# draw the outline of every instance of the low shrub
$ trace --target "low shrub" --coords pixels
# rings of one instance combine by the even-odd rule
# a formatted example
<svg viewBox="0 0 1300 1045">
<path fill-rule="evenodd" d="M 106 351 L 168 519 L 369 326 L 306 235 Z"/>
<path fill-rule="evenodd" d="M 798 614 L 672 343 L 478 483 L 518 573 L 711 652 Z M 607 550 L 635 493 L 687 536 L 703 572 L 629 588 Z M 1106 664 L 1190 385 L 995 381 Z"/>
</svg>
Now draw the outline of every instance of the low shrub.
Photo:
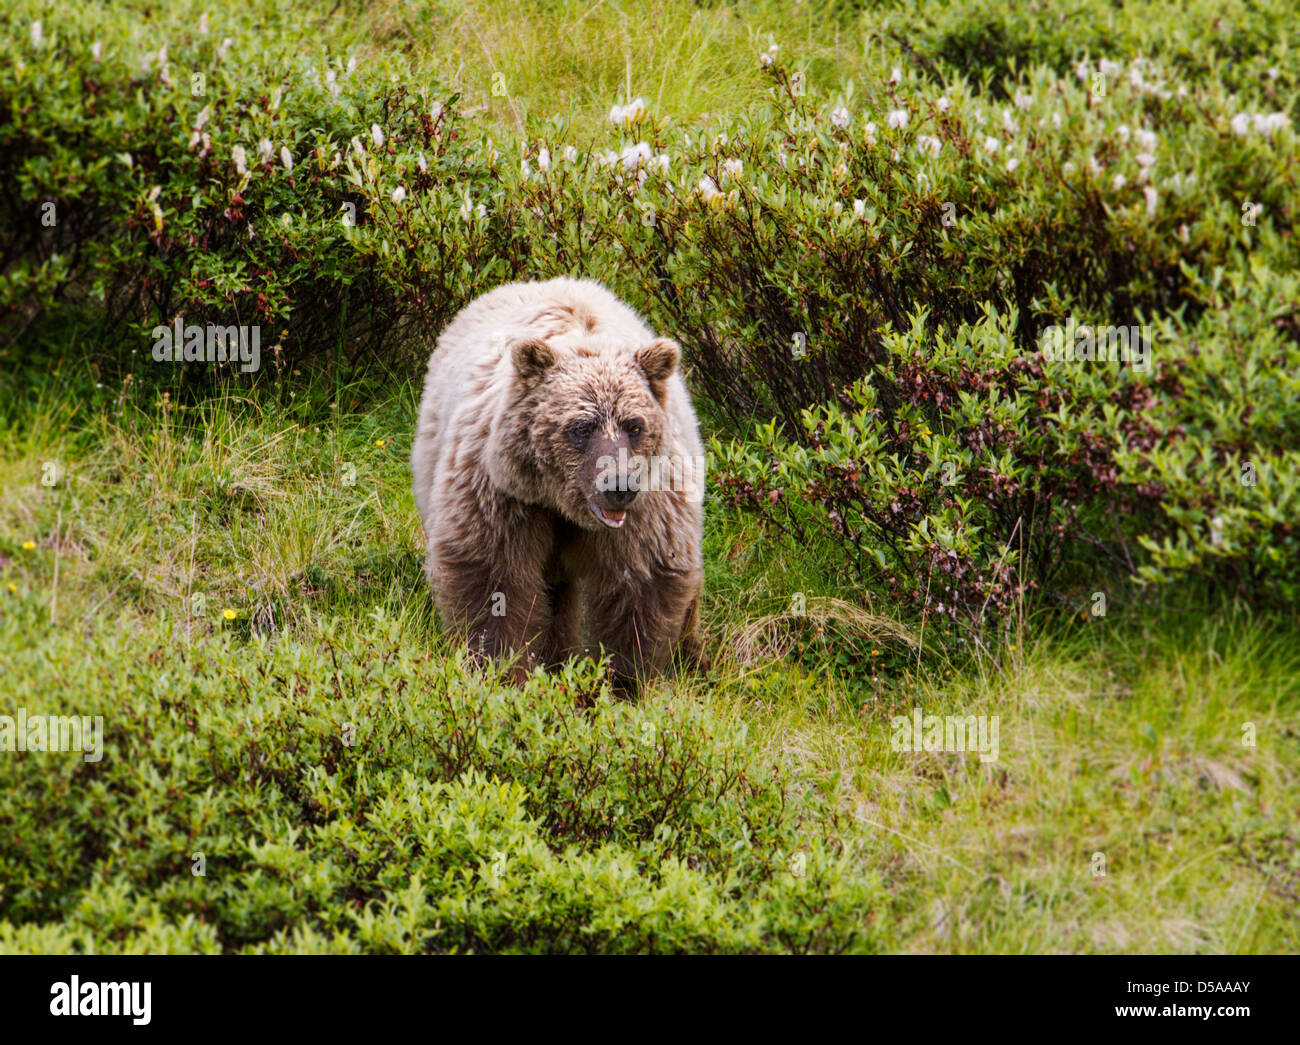
<svg viewBox="0 0 1300 1045">
<path fill-rule="evenodd" d="M 85 763 L 77 753 L 32 753 L 0 760 L 6 803 L 0 814 L 0 948 L 111 952 L 150 950 L 548 951 L 870 951 L 878 885 L 842 840 L 838 814 L 747 739 L 745 727 L 684 703 L 635 705 L 611 699 L 596 665 L 575 665 L 552 677 L 534 676 L 522 693 L 476 674 L 444 651 L 418 652 L 395 625 L 378 618 L 345 635 L 335 624 L 275 646 L 220 630 L 179 647 L 162 621 L 148 641 L 105 625 L 103 661 L 78 659 L 68 633 L 44 634 L 41 609 L 32 604 L 0 618 L 4 677 L 15 680 L 14 703 L 30 716 L 54 712 L 52 693 L 79 692 L 78 714 L 104 717 L 103 759 Z M 25 654 L 16 633 L 34 627 L 67 656 Z M 119 681 L 113 688 L 98 682 L 106 671 Z"/>
</svg>

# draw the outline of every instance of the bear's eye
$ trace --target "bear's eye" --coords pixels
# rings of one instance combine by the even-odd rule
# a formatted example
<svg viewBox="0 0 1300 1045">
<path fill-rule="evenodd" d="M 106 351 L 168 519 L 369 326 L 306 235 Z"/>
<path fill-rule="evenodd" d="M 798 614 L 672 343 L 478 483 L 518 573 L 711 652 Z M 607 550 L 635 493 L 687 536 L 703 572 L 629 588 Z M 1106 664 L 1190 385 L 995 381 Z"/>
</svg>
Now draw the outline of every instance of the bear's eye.
<svg viewBox="0 0 1300 1045">
<path fill-rule="evenodd" d="M 634 439 L 640 436 L 644 430 L 644 421 L 639 418 L 634 418 L 624 423 L 623 427 L 628 436 Z"/>
<path fill-rule="evenodd" d="M 596 422 L 590 418 L 584 418 L 571 422 L 566 428 L 566 436 L 576 445 L 580 445 L 586 442 L 596 427 Z"/>
</svg>

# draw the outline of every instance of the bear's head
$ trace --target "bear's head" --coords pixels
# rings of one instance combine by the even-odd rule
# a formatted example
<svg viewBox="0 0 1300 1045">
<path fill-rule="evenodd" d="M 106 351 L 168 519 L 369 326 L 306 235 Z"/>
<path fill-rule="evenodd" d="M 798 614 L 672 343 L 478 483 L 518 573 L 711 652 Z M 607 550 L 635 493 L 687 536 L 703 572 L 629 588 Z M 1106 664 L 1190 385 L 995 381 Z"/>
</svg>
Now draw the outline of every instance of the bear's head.
<svg viewBox="0 0 1300 1045">
<path fill-rule="evenodd" d="M 644 489 L 652 459 L 659 459 L 669 434 L 668 400 L 669 382 L 680 361 L 680 349 L 675 342 L 664 337 L 634 348 L 610 345 L 556 345 L 532 336 L 515 340 L 509 347 L 519 391 L 517 439 L 525 444 L 541 481 L 544 499 L 563 516 L 587 530 L 619 529 L 657 490 Z"/>
</svg>

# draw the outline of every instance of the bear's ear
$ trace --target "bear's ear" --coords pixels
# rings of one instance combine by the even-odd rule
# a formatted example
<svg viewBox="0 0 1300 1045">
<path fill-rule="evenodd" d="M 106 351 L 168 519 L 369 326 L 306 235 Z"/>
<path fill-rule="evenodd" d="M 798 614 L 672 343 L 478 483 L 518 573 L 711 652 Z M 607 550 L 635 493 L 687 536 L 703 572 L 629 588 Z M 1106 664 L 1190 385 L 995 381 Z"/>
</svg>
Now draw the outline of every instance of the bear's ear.
<svg viewBox="0 0 1300 1045">
<path fill-rule="evenodd" d="M 664 383 L 676 369 L 680 360 L 680 349 L 675 341 L 665 338 L 659 338 L 636 351 L 635 356 L 638 365 L 647 378 L 657 399 L 663 400 L 664 390 Z"/>
<path fill-rule="evenodd" d="M 525 337 L 514 341 L 511 346 L 512 359 L 516 370 L 526 383 L 530 383 L 541 375 L 557 361 L 554 352 L 543 340 L 532 337 Z"/>
</svg>

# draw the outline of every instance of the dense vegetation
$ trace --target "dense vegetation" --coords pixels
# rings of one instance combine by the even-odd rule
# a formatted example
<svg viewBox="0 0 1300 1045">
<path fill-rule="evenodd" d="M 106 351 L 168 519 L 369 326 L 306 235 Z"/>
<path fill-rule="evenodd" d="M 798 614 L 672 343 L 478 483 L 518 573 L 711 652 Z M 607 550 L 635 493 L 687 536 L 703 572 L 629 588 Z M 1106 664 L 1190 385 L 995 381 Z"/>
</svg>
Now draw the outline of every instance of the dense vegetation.
<svg viewBox="0 0 1300 1045">
<path fill-rule="evenodd" d="M 0 517 L 0 712 L 103 716 L 104 759 L 0 751 L 0 948 L 23 950 L 1284 950 L 1297 945 L 1297 644 L 1300 351 L 1296 54 L 1284 44 L 1288 4 L 1196 3 L 1187 11 L 1079 0 L 1039 12 L 989 4 L 575 5 L 249 3 L 229 12 L 171 0 L 64 10 L 24 1 L 0 14 Z M 660 681 L 636 705 L 613 700 L 591 664 L 533 678 L 522 694 L 472 669 L 438 633 L 420 573 L 421 542 L 404 465 L 428 335 L 476 295 L 504 281 L 565 273 L 598 277 L 685 345 L 687 374 L 713 441 L 707 536 L 709 676 Z M 897 750 L 890 721 L 915 709 L 1001 719 L 999 757 Z M 156 327 L 257 325 L 260 365 L 155 362 Z M 1117 330 L 1141 332 L 1118 360 L 1083 353 Z M 1085 357 L 1060 359 L 1057 330 Z"/>
</svg>

